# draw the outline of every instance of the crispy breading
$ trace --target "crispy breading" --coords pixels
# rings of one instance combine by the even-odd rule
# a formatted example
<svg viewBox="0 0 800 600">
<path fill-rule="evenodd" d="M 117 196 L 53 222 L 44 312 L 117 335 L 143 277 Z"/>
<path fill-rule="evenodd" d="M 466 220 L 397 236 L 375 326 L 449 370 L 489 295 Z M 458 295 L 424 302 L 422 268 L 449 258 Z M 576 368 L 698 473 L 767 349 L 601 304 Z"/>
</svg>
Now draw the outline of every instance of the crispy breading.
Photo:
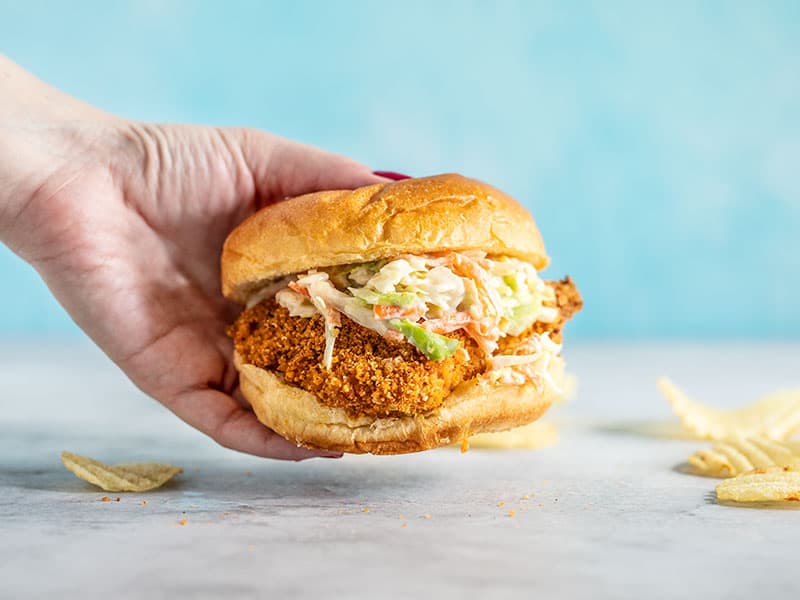
<svg viewBox="0 0 800 600">
<path fill-rule="evenodd" d="M 281 373 L 286 381 L 313 393 L 326 405 L 342 407 L 354 415 L 366 414 L 382 416 L 415 414 L 437 408 L 454 387 L 463 381 L 476 376 L 486 368 L 482 355 L 474 341 L 461 331 L 451 335 L 459 339 L 470 354 L 470 361 L 460 361 L 453 357 L 438 362 L 429 360 L 410 344 L 404 341 L 392 341 L 348 319 L 343 319 L 335 344 L 331 370 L 326 370 L 322 364 L 325 342 L 322 316 L 317 315 L 311 318 L 293 317 L 273 300 L 267 300 L 245 311 L 229 331 L 244 362 Z"/>
<path fill-rule="evenodd" d="M 344 317 L 336 339 L 331 370 L 326 370 L 322 364 L 325 343 L 323 320 L 319 315 L 309 318 L 293 317 L 273 299 L 268 299 L 243 312 L 228 331 L 243 362 L 280 373 L 287 382 L 313 393 L 324 405 L 343 408 L 353 415 L 387 416 L 420 414 L 437 408 L 456 386 L 483 373 L 486 369 L 485 358 L 475 342 L 461 330 L 447 335 L 459 339 L 469 356 L 468 360 L 460 353 L 440 361 L 430 361 L 409 342 L 388 340 Z M 564 322 L 581 304 L 571 280 L 552 283 L 556 290 L 559 307 L 563 301 L 562 316 L 557 322 L 539 328 L 535 326 L 518 338 L 504 338 L 506 343 L 546 330 L 559 334 Z"/>
<path fill-rule="evenodd" d="M 576 313 L 581 310 L 583 303 L 581 296 L 571 278 L 568 276 L 559 281 L 549 281 L 546 283 L 554 289 L 556 297 L 556 304 L 559 309 L 559 315 L 557 320 L 553 323 L 536 323 L 519 337 L 526 337 L 534 333 L 540 333 L 549 332 L 552 339 L 557 342 L 561 343 L 561 332 L 565 323 Z M 512 338 L 504 338 L 509 341 Z M 503 341 L 501 340 L 501 350 Z"/>
</svg>

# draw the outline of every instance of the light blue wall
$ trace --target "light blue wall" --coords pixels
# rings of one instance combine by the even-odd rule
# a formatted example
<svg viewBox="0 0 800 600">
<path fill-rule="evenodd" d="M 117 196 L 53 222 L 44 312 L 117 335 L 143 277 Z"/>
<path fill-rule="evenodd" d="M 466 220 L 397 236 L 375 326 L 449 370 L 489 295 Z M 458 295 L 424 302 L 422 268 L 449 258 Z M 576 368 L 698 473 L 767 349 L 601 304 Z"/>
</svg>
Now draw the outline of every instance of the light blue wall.
<svg viewBox="0 0 800 600">
<path fill-rule="evenodd" d="M 23 2 L 0 0 L 0 49 L 37 74 L 72 93 L 109 110 L 140 119 L 257 126 L 357 157 L 377 168 L 424 174 L 453 170 L 484 179 L 512 193 L 534 211 L 554 258 L 550 275 L 573 274 L 588 303 L 572 330 L 575 337 L 791 337 L 800 335 L 800 2 L 332 2 L 177 2 Z M 50 335 L 76 331 L 30 271 L 5 250 L 0 250 L 0 335 Z"/>
</svg>

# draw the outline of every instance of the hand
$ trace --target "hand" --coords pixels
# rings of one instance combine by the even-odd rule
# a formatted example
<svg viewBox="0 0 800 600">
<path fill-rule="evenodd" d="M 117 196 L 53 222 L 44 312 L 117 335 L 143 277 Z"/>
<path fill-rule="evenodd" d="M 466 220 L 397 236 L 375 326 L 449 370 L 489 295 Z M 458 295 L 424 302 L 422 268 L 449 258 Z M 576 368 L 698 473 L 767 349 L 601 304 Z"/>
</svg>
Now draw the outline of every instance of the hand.
<svg viewBox="0 0 800 600">
<path fill-rule="evenodd" d="M 0 234 L 16 253 L 31 262 L 75 321 L 141 389 L 164 404 L 182 419 L 227 447 L 265 457 L 294 459 L 333 454 L 298 448 L 259 423 L 238 394 L 237 374 L 231 363 L 232 346 L 224 331 L 238 310 L 220 295 L 219 262 L 222 243 L 233 227 L 261 206 L 292 196 L 320 189 L 351 188 L 385 180 L 351 160 L 254 130 L 185 126 L 144 125 L 116 119 L 70 100 L 73 106 L 68 119 L 54 118 L 41 127 L 41 121 L 10 126 L 0 118 L 0 138 L 24 140 L 21 162 L 16 180 L 8 169 L 0 170 L 0 178 L 17 191 L 15 210 L 0 211 Z"/>
</svg>

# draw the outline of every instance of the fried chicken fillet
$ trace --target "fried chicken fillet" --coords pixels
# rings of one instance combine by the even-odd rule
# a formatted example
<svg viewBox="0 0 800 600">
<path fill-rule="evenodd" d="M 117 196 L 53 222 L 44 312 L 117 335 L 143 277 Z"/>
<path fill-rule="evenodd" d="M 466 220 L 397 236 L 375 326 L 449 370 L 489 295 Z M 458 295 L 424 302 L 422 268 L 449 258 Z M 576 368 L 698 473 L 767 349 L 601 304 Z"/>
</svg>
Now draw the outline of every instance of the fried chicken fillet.
<svg viewBox="0 0 800 600">
<path fill-rule="evenodd" d="M 349 415 L 383 417 L 422 414 L 439 407 L 455 387 L 486 372 L 487 362 L 474 340 L 461 330 L 450 334 L 462 343 L 468 354 L 467 360 L 455 356 L 439 361 L 430 361 L 415 347 L 403 341 L 392 341 L 347 319 L 343 320 L 336 341 L 336 350 L 330 371 L 322 365 L 325 344 L 323 318 L 318 315 L 308 318 L 290 316 L 287 309 L 268 299 L 243 312 L 227 332 L 234 342 L 236 351 L 244 362 L 279 373 L 287 383 L 297 386 L 311 393 L 325 405 L 344 409 Z M 503 338 L 500 344 L 500 351 L 512 349 L 533 334 L 548 332 L 555 341 L 560 341 L 562 327 L 582 305 L 582 300 L 572 280 L 547 282 L 555 291 L 556 305 L 559 309 L 558 319 L 552 323 L 537 323 L 520 335 Z"/>
</svg>

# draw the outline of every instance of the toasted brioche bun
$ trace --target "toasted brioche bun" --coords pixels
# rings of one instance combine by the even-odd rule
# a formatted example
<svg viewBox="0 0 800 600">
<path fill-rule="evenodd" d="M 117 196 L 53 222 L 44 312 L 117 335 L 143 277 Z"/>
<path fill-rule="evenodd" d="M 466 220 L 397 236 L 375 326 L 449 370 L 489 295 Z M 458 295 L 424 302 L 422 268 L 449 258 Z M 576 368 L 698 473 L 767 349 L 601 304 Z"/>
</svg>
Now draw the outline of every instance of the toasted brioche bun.
<svg viewBox="0 0 800 600">
<path fill-rule="evenodd" d="M 504 255 L 528 261 L 541 271 L 547 264 L 548 260 L 540 233 L 531 215 L 511 197 L 485 183 L 454 174 L 436 176 L 374 185 L 354 190 L 317 192 L 274 204 L 259 211 L 239 225 L 226 240 L 221 259 L 223 293 L 229 299 L 244 304 L 252 293 L 271 280 L 310 269 L 389 258 L 404 253 L 424 253 L 444 251 L 482 250 L 491 255 Z"/>
<path fill-rule="evenodd" d="M 240 374 L 240 389 L 262 423 L 299 446 L 351 453 L 396 454 L 422 451 L 461 441 L 476 433 L 506 430 L 532 422 L 548 409 L 558 392 L 556 388 L 545 383 L 538 387 L 533 384 L 519 385 L 492 384 L 479 378 L 464 382 L 451 393 L 440 407 L 428 413 L 413 416 L 377 418 L 368 416 L 350 417 L 343 408 L 325 406 L 309 392 L 288 384 L 276 373 L 248 364 L 243 364 L 239 355 L 235 353 L 234 362 Z M 563 376 L 563 361 L 559 358 L 550 362 L 549 375 L 552 381 L 559 382 Z"/>
</svg>

